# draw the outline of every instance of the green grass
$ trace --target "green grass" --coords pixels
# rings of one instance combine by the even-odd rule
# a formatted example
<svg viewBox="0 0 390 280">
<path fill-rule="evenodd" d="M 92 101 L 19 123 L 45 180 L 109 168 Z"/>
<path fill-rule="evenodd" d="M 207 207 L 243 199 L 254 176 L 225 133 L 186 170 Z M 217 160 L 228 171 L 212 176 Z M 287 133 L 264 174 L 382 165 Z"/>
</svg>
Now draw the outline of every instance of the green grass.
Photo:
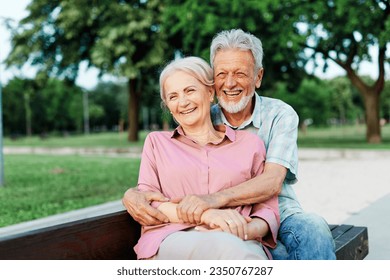
<svg viewBox="0 0 390 280">
<path fill-rule="evenodd" d="M 6 155 L 4 160 L 5 182 L 4 187 L 0 187 L 0 227 L 47 216 L 119 199 L 129 186 L 135 186 L 138 177 L 139 159 L 131 159 L 122 157 L 76 156 Z"/>
<path fill-rule="evenodd" d="M 95 133 L 86 135 L 66 136 L 49 136 L 43 139 L 37 136 L 31 137 L 23 137 L 15 139 L 11 139 L 7 137 L 5 137 L 3 142 L 4 146 L 17 147 L 27 146 L 30 147 L 46 147 L 50 148 L 63 147 L 73 147 L 77 148 L 86 147 L 119 148 L 125 148 L 131 146 L 142 146 L 145 138 L 148 132 L 142 131 L 139 136 L 140 140 L 137 142 L 133 142 L 129 143 L 127 140 L 127 133 Z"/>
<path fill-rule="evenodd" d="M 299 130 L 298 143 L 299 148 L 331 148 L 342 149 L 346 148 L 351 149 L 390 149 L 390 125 L 383 126 L 381 131 L 382 135 L 382 143 L 378 144 L 369 144 L 366 142 L 365 135 L 366 128 L 362 125 L 358 125 L 354 126 L 336 126 L 328 128 L 319 128 L 309 127 L 305 133 Z"/>
<path fill-rule="evenodd" d="M 298 146 L 304 148 L 340 148 L 363 149 L 390 149 L 390 126 L 389 124 L 382 127 L 382 134 L 383 142 L 380 144 L 370 144 L 366 143 L 365 134 L 366 129 L 364 125 L 336 126 L 325 128 L 321 128 L 309 127 L 305 133 L 299 130 Z M 103 133 L 63 137 L 50 137 L 43 139 L 36 137 L 24 137 L 14 140 L 7 138 L 4 139 L 4 146 L 15 147 L 29 146 L 30 147 L 46 147 L 50 148 L 61 147 L 75 147 L 79 148 L 84 147 L 119 148 L 127 148 L 132 146 L 141 147 L 148 132 L 142 131 L 140 134 L 140 141 L 129 143 L 126 138 L 127 133 Z"/>
</svg>

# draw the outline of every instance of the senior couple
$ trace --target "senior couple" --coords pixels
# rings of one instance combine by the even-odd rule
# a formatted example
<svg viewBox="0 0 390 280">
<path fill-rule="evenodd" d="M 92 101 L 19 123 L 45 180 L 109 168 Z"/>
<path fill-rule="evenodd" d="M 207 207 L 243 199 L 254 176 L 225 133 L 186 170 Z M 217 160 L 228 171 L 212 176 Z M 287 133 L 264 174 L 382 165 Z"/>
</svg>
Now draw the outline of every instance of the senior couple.
<svg viewBox="0 0 390 280">
<path fill-rule="evenodd" d="M 305 213 L 298 202 L 292 186 L 297 180 L 297 136 L 298 116 L 290 106 L 279 100 L 258 96 L 255 88 L 260 88 L 264 71 L 262 64 L 263 53 L 261 41 L 256 37 L 239 29 L 219 32 L 211 42 L 210 55 L 211 68 L 208 63 L 198 57 L 190 57 L 174 60 L 164 68 L 160 76 L 160 92 L 162 101 L 179 125 L 173 132 L 152 132 L 146 138 L 143 150 L 137 188 L 128 189 L 123 198 L 123 203 L 130 215 L 143 226 L 141 236 L 134 249 L 140 259 L 335 259 L 333 240 L 326 221 L 317 215 Z M 212 105 L 216 94 L 218 105 Z"/>
</svg>

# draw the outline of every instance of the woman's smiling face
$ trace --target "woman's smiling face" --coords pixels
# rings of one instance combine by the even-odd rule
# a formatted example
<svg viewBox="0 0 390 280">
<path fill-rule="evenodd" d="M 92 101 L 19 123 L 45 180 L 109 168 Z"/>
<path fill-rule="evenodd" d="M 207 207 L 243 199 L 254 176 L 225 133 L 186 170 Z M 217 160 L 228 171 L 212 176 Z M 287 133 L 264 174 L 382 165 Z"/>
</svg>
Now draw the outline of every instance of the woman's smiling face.
<svg viewBox="0 0 390 280">
<path fill-rule="evenodd" d="M 189 127 L 200 126 L 206 122 L 210 117 L 210 103 L 213 99 L 214 95 L 214 91 L 211 86 L 207 86 L 191 75 L 182 71 L 175 71 L 164 81 L 164 91 L 165 103 L 175 119 L 182 127 Z"/>
</svg>

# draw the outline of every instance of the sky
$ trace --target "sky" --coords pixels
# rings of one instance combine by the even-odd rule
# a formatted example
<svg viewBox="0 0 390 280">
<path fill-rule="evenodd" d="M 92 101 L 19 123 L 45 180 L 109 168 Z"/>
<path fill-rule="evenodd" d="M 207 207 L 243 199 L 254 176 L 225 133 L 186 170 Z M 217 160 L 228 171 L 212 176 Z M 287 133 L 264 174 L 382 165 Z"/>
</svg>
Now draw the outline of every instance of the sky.
<svg viewBox="0 0 390 280">
<path fill-rule="evenodd" d="M 34 69 L 26 67 L 21 70 L 13 69 L 6 69 L 3 62 L 6 58 L 11 50 L 10 41 L 10 35 L 3 22 L 5 18 L 9 18 L 14 20 L 17 22 L 28 15 L 26 8 L 31 1 L 32 0 L 0 0 L 0 80 L 2 85 L 6 84 L 8 80 L 12 79 L 13 76 L 22 77 L 33 78 L 35 74 Z M 81 69 L 80 74 L 76 81 L 76 84 L 82 87 L 87 89 L 91 89 L 95 87 L 98 81 L 97 74 L 98 76 L 98 71 L 96 69 L 86 70 L 85 65 L 81 65 Z"/>
<path fill-rule="evenodd" d="M 0 78 L 1 84 L 6 84 L 8 80 L 15 76 L 22 77 L 33 78 L 34 74 L 34 69 L 26 67 L 21 70 L 13 69 L 5 69 L 3 62 L 10 52 L 10 35 L 4 24 L 4 18 L 9 18 L 17 22 L 28 15 L 26 8 L 31 1 L 32 0 L 0 0 Z M 76 84 L 87 89 L 92 89 L 97 84 L 98 80 L 97 76 L 98 72 L 96 69 L 86 69 L 85 65 L 81 65 L 81 70 L 78 79 L 76 80 Z M 314 72 L 315 75 L 322 78 L 332 78 L 336 76 L 345 75 L 345 71 L 341 67 L 330 61 L 329 63 L 329 67 L 326 73 L 322 72 L 321 67 L 318 67 Z M 378 70 L 373 64 L 366 62 L 361 65 L 359 74 L 372 76 L 374 79 L 377 78 Z M 307 64 L 309 65 L 305 68 L 311 73 L 313 68 L 312 64 Z M 374 55 L 373 58 L 375 58 L 375 50 L 373 47 L 372 51 Z M 389 72 L 387 68 L 387 80 L 389 77 Z M 321 61 L 317 61 L 319 65 L 322 65 Z"/>
</svg>

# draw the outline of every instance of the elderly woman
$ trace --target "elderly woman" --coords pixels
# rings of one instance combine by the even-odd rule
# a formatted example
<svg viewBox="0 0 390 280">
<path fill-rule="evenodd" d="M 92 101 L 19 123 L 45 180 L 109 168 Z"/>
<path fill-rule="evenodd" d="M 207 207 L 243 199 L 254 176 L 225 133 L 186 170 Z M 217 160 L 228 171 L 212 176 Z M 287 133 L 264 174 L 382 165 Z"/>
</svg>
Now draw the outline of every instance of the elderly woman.
<svg viewBox="0 0 390 280">
<path fill-rule="evenodd" d="M 160 89 L 161 99 L 179 125 L 173 132 L 151 132 L 145 140 L 141 162 L 138 184 L 138 190 L 159 192 L 168 198 L 183 197 L 190 194 L 202 195 L 215 192 L 241 183 L 262 173 L 265 159 L 265 148 L 263 143 L 256 135 L 243 131 L 236 131 L 227 126 L 213 127 L 210 115 L 210 105 L 214 99 L 213 75 L 211 67 L 202 58 L 188 57 L 173 61 L 165 67 L 160 76 Z M 276 239 L 280 221 L 279 217 L 277 196 L 263 203 L 229 209 L 209 209 L 203 213 L 201 225 L 181 223 L 176 212 L 176 204 L 171 202 L 153 202 L 152 206 L 163 212 L 169 219 L 168 223 L 155 226 L 144 226 L 139 241 L 134 248 L 139 259 L 271 259 L 267 246 L 272 248 L 276 246 Z"/>
</svg>

